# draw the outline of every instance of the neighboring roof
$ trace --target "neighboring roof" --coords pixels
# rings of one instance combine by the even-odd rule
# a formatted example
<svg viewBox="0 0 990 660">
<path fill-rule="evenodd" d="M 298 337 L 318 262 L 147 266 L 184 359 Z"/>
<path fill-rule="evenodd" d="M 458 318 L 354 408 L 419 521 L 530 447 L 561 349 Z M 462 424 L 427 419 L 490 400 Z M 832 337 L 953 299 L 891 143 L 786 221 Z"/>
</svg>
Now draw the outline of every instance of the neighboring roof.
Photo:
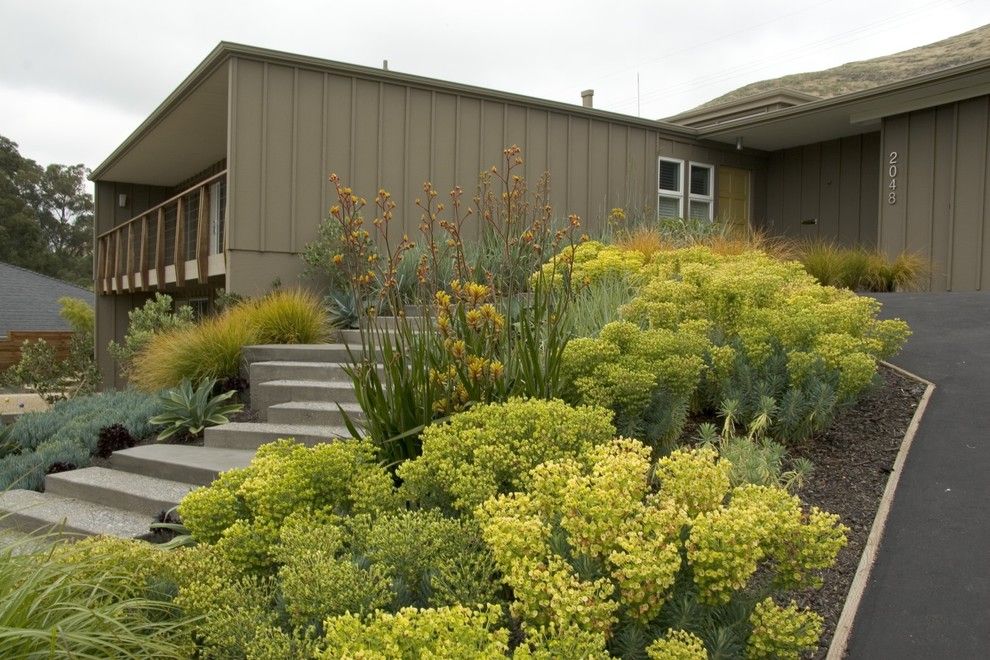
<svg viewBox="0 0 990 660">
<path fill-rule="evenodd" d="M 821 99 L 818 97 L 791 89 L 774 89 L 717 105 L 706 106 L 687 111 L 665 119 L 665 121 L 682 125 L 702 127 L 730 119 L 741 119 Z"/>
<path fill-rule="evenodd" d="M 111 179 L 108 175 L 115 164 L 159 126 L 166 128 L 158 138 L 165 142 L 174 138 L 167 124 L 171 114 L 181 110 L 182 104 L 199 90 L 204 99 L 201 105 L 214 109 L 210 116 L 215 115 L 216 102 L 208 99 L 218 95 L 225 77 L 219 70 L 231 57 L 239 57 L 272 63 L 297 66 L 323 72 L 335 72 L 383 82 L 392 82 L 440 91 L 546 109 L 576 115 L 616 121 L 682 136 L 695 136 L 695 130 L 684 126 L 544 99 L 381 69 L 362 66 L 228 42 L 221 42 L 196 68 L 149 116 L 144 122 L 99 165 L 91 173 L 90 180 Z M 212 130 L 225 140 L 227 132 Z M 211 88 L 209 96 L 201 93 L 204 88 Z"/>
<path fill-rule="evenodd" d="M 892 54 L 866 60 L 851 62 L 825 70 L 793 74 L 778 78 L 751 83 L 707 102 L 690 112 L 722 105 L 755 95 L 785 88 L 823 98 L 831 98 L 954 67 L 990 57 L 990 25 L 986 25 L 940 41 Z"/>
<path fill-rule="evenodd" d="M 990 57 L 978 61 L 873 88 L 828 99 L 813 101 L 760 115 L 727 121 L 699 129 L 697 137 L 732 144 L 741 138 L 745 147 L 770 151 L 879 130 L 882 118 L 990 94 Z"/>
<path fill-rule="evenodd" d="M 59 315 L 58 299 L 62 297 L 70 297 L 83 299 L 92 306 L 95 302 L 94 293 L 84 288 L 16 266 L 0 262 L 0 336 L 7 336 L 10 331 L 71 331 L 70 325 Z"/>
</svg>

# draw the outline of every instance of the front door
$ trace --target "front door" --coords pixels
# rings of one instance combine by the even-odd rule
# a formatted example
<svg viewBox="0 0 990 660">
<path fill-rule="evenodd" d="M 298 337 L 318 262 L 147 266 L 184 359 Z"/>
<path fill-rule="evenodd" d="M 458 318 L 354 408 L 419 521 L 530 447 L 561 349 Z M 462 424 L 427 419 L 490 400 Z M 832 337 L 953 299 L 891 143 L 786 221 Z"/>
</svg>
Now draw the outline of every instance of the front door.
<svg viewBox="0 0 990 660">
<path fill-rule="evenodd" d="M 719 220 L 729 226 L 733 232 L 745 233 L 750 228 L 750 199 L 751 173 L 747 170 L 719 166 L 718 171 L 718 180 L 717 207 Z"/>
</svg>

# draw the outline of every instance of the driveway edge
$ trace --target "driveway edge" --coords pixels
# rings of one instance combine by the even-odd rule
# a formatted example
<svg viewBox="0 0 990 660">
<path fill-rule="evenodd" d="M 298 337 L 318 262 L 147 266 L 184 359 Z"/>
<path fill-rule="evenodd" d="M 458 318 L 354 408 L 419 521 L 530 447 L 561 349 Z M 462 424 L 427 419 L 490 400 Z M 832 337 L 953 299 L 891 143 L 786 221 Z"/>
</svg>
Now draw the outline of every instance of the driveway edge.
<svg viewBox="0 0 990 660">
<path fill-rule="evenodd" d="M 917 431 L 931 396 L 935 389 L 935 384 L 928 380 L 888 362 L 880 361 L 883 365 L 927 386 L 920 400 L 902 441 L 881 499 L 862 554 L 839 619 L 825 660 L 841 660 L 845 655 L 856 615 L 880 545 L 902 470 Z"/>
</svg>

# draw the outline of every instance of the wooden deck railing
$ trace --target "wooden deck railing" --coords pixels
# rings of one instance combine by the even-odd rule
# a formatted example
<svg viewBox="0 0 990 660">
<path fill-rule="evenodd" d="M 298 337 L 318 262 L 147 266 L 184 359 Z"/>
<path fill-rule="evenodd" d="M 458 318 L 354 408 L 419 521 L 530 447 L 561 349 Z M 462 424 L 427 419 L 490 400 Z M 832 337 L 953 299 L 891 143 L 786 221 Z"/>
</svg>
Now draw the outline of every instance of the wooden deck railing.
<svg viewBox="0 0 990 660">
<path fill-rule="evenodd" d="M 194 276 L 199 283 L 206 283 L 209 276 L 217 270 L 210 265 L 210 189 L 213 183 L 225 179 L 227 171 L 223 170 L 160 204 L 98 236 L 96 284 L 99 294 L 121 293 L 163 287 L 167 282 L 182 286 Z M 222 256 L 223 248 L 220 244 L 218 251 Z M 193 272 L 187 272 L 191 264 Z"/>
</svg>

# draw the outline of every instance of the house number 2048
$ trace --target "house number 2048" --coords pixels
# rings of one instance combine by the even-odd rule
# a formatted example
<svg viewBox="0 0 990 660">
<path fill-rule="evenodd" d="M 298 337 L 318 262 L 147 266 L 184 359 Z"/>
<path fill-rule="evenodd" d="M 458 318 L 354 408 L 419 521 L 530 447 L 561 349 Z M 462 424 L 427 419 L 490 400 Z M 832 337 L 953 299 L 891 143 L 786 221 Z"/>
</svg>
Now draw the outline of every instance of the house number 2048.
<svg viewBox="0 0 990 660">
<path fill-rule="evenodd" d="M 896 204 L 897 198 L 897 194 L 898 154 L 895 150 L 889 153 L 888 162 L 888 170 L 887 172 L 889 180 L 888 186 L 888 204 L 892 205 Z"/>
</svg>

